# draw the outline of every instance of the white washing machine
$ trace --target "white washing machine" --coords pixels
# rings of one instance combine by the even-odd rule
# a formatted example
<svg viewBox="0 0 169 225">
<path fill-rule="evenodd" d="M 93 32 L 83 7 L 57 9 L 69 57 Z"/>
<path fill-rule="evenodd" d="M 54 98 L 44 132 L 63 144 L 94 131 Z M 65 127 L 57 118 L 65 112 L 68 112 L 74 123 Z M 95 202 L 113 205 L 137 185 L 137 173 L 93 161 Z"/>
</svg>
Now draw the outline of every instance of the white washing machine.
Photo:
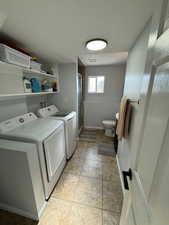
<svg viewBox="0 0 169 225">
<path fill-rule="evenodd" d="M 57 120 L 61 120 L 64 122 L 65 132 L 66 151 L 66 156 L 68 160 L 73 154 L 76 148 L 77 143 L 76 134 L 77 127 L 76 122 L 77 118 L 76 117 L 76 112 L 63 112 L 59 111 L 57 107 L 54 105 L 50 105 L 50 106 L 40 109 L 39 109 L 37 113 L 39 117 L 44 118 L 51 117 L 56 119 Z"/>
<path fill-rule="evenodd" d="M 41 174 L 43 183 L 45 199 L 48 199 L 65 165 L 66 161 L 65 141 L 64 128 L 64 123 L 60 120 L 53 120 L 49 118 L 39 118 L 33 113 L 29 113 L 19 116 L 1 123 L 0 124 L 0 139 L 13 141 L 17 141 L 22 147 L 24 142 L 30 144 L 30 149 L 32 143 L 36 143 L 36 149 L 38 153 L 39 163 L 40 161 Z"/>
</svg>

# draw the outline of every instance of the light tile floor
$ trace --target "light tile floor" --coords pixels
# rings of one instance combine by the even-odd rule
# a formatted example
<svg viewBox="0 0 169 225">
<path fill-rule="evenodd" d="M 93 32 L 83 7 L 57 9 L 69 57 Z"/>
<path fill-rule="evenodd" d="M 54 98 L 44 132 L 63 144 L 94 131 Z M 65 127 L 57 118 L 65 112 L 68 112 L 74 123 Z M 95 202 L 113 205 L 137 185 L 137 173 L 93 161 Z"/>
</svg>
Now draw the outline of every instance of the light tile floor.
<svg viewBox="0 0 169 225">
<path fill-rule="evenodd" d="M 47 204 L 47 206 L 39 222 L 35 222 L 31 220 L 0 210 L 0 224 L 7 225 L 118 225 L 119 222 L 122 204 L 122 194 L 119 175 L 115 158 L 108 156 L 99 155 L 97 152 L 97 143 L 79 142 L 77 149 L 73 157 L 68 163 Z M 106 139 L 101 133 L 97 133 L 97 140 Z"/>
</svg>

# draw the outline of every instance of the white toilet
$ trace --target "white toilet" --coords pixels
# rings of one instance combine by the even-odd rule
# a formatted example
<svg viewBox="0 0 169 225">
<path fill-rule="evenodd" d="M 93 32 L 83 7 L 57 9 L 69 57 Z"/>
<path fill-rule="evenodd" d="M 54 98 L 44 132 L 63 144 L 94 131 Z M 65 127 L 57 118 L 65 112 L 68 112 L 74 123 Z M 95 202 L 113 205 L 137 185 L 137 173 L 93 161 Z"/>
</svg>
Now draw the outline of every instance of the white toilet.
<svg viewBox="0 0 169 225">
<path fill-rule="evenodd" d="M 103 120 L 102 123 L 105 130 L 105 136 L 113 137 L 114 135 L 114 128 L 116 124 L 117 123 L 113 120 Z"/>
</svg>

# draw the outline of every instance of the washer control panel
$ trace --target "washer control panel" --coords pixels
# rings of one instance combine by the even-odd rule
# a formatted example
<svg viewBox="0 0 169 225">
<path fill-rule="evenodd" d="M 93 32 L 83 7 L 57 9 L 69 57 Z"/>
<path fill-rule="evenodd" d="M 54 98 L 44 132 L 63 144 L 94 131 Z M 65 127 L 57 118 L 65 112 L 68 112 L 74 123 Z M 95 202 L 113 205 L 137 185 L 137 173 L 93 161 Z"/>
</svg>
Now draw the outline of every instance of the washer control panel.
<svg viewBox="0 0 169 225">
<path fill-rule="evenodd" d="M 4 133 L 14 129 L 25 124 L 30 122 L 38 118 L 37 117 L 34 113 L 30 112 L 32 113 L 27 113 L 17 117 L 10 119 L 0 123 L 0 133 Z"/>
</svg>

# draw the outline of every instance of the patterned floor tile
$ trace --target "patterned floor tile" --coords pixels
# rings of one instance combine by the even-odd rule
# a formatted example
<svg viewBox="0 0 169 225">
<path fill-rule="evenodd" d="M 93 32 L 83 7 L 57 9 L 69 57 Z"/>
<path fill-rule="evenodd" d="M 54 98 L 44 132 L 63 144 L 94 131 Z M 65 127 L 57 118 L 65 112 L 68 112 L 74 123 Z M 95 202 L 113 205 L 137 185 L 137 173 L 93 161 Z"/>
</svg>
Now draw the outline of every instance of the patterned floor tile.
<svg viewBox="0 0 169 225">
<path fill-rule="evenodd" d="M 85 206 L 77 204 L 72 204 L 72 207 L 71 212 L 68 217 L 68 224 L 65 225 L 102 225 L 102 210 Z"/>
<path fill-rule="evenodd" d="M 116 181 L 103 181 L 103 194 L 105 194 L 109 195 L 114 194 L 114 193 L 122 196 L 122 192 L 120 180 Z"/>
<path fill-rule="evenodd" d="M 106 181 L 110 181 L 119 182 L 119 173 L 116 165 L 114 165 L 114 161 L 113 163 L 106 163 L 106 164 L 104 163 L 102 167 L 103 180 Z"/>
<path fill-rule="evenodd" d="M 100 161 L 95 160 L 83 159 L 83 166 L 89 166 L 94 167 L 98 167 L 102 168 L 102 162 Z"/>
<path fill-rule="evenodd" d="M 81 176 L 79 180 L 77 189 L 82 192 L 84 191 L 91 192 L 95 193 L 96 192 L 100 194 L 101 196 L 102 192 L 102 181 L 98 179 L 86 177 Z"/>
<path fill-rule="evenodd" d="M 120 218 L 120 214 L 119 213 L 115 213 L 107 211 L 104 210 L 103 213 L 103 225 L 118 225 L 119 223 Z"/>
<path fill-rule="evenodd" d="M 64 171 L 64 172 L 69 173 L 75 175 L 80 175 L 81 171 L 83 167 L 82 162 L 78 159 L 76 159 L 72 158 L 68 163 Z"/>
<path fill-rule="evenodd" d="M 71 211 L 72 206 L 71 202 L 66 201 L 58 199 L 55 199 L 51 198 L 48 203 L 46 208 L 38 224 L 39 225 L 68 225 L 70 224 L 67 218 Z"/>
<path fill-rule="evenodd" d="M 81 176 L 85 176 L 93 178 L 97 178 L 102 180 L 102 168 L 100 167 L 95 167 L 87 165 L 86 165 L 82 168 L 81 175 Z"/>
<path fill-rule="evenodd" d="M 75 198 L 74 200 L 75 202 L 83 204 L 83 205 L 87 205 L 93 207 L 102 209 L 102 195 L 98 194 L 100 193 L 94 192 L 96 193 L 92 192 L 88 192 L 86 191 L 80 192 L 82 191 L 77 190 L 75 194 Z"/>
<path fill-rule="evenodd" d="M 118 181 L 112 180 L 114 181 L 103 181 L 103 209 L 108 210 L 119 213 L 121 212 L 122 203 L 123 199 L 123 196 L 121 186 L 119 178 Z"/>
<path fill-rule="evenodd" d="M 64 173 L 60 179 L 54 190 L 52 194 L 52 198 L 53 197 L 65 200 L 74 200 L 74 198 L 75 190 L 76 190 L 79 179 L 79 177 L 77 176 L 75 176 L 71 174 Z"/>
<path fill-rule="evenodd" d="M 122 198 L 116 195 L 117 194 L 112 194 L 111 196 L 105 195 L 103 193 L 103 209 L 106 210 L 113 211 L 111 212 L 121 213 L 122 203 Z"/>
</svg>

